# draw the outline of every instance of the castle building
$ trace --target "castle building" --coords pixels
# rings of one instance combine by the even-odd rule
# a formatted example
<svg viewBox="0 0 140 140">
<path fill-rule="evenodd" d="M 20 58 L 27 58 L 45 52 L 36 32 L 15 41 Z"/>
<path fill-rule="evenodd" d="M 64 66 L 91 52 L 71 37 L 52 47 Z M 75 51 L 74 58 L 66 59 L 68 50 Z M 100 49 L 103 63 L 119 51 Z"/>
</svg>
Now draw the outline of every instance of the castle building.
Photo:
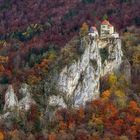
<svg viewBox="0 0 140 140">
<path fill-rule="evenodd" d="M 101 24 L 101 32 L 100 30 L 101 34 L 100 33 L 101 36 L 112 35 L 114 32 L 114 26 L 110 24 L 111 23 L 107 20 L 104 20 Z"/>
<path fill-rule="evenodd" d="M 93 27 L 90 27 L 89 34 L 90 36 L 97 37 L 99 36 L 97 29 L 95 26 L 91 26 Z"/>
</svg>

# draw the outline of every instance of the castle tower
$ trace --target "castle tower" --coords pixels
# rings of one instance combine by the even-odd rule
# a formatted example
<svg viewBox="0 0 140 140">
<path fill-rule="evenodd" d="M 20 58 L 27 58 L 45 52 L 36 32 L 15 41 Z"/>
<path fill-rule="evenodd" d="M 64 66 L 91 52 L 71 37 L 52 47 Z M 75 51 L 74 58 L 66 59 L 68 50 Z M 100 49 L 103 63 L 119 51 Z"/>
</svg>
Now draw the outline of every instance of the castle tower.
<svg viewBox="0 0 140 140">
<path fill-rule="evenodd" d="M 114 33 L 114 26 L 110 24 L 111 23 L 107 20 L 104 20 L 101 24 L 101 31 L 100 35 L 103 36 L 110 35 Z"/>
</svg>

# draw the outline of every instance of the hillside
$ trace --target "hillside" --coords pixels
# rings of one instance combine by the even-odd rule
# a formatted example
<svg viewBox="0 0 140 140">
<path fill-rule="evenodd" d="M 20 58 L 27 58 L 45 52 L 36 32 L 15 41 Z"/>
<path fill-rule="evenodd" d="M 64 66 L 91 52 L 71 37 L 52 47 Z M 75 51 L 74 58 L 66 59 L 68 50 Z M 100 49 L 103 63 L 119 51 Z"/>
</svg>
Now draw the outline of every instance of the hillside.
<svg viewBox="0 0 140 140">
<path fill-rule="evenodd" d="M 140 45 L 140 0 L 0 0 L 0 140 L 140 140 Z"/>
<path fill-rule="evenodd" d="M 8 61 L 2 65 L 4 66 L 5 72 L 2 79 L 5 79 L 0 83 L 5 83 L 15 81 L 23 81 L 26 79 L 26 75 L 30 75 L 27 73 L 35 73 L 33 67 L 37 64 L 41 63 L 42 59 L 46 58 L 46 53 L 51 49 L 57 51 L 64 47 L 67 42 L 73 37 L 78 34 L 80 28 L 83 22 L 85 22 L 89 25 L 95 25 L 99 26 L 100 22 L 105 15 L 107 15 L 112 23 L 120 33 L 126 29 L 126 27 L 133 25 L 140 26 L 139 17 L 139 7 L 140 3 L 139 0 L 130 0 L 126 1 L 120 0 L 121 1 L 115 0 L 105 0 L 107 1 L 102 0 L 98 1 L 94 0 L 63 0 L 59 1 L 31 0 L 20 1 L 10 0 L 1 0 L 0 15 L 1 22 L 0 23 L 0 39 L 1 37 L 0 46 L 0 56 L 8 56 Z M 16 78 L 16 77 L 23 72 L 24 78 Z M 36 58 L 34 61 L 32 60 L 35 56 Z"/>
</svg>

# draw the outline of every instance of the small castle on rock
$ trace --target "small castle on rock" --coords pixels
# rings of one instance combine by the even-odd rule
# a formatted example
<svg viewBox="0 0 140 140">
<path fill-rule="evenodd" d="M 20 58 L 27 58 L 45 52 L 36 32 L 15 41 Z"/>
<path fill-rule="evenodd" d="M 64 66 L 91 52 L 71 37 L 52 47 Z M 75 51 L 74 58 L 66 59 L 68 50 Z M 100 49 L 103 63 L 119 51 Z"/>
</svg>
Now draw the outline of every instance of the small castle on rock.
<svg viewBox="0 0 140 140">
<path fill-rule="evenodd" d="M 100 37 L 104 38 L 109 37 L 119 38 L 119 35 L 116 31 L 115 33 L 115 29 L 114 26 L 107 20 L 103 20 L 105 21 L 102 21 L 100 28 Z M 97 28 L 94 26 L 92 26 L 91 28 L 90 26 L 89 35 L 94 37 L 98 37 L 99 35 Z"/>
</svg>

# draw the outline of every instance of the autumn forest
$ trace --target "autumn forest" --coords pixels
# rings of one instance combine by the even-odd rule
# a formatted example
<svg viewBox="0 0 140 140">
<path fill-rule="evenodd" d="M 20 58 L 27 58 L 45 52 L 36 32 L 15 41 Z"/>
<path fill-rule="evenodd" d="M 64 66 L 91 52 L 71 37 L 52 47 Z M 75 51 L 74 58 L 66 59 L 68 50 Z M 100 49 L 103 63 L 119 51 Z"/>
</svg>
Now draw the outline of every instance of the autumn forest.
<svg viewBox="0 0 140 140">
<path fill-rule="evenodd" d="M 140 0 L 0 0 L 0 140 L 140 140 L 140 56 Z M 121 40 L 121 47 L 123 53 L 122 60 L 119 70 L 108 73 L 100 78 L 100 85 L 99 89 L 100 93 L 100 97 L 94 100 L 87 101 L 86 104 L 78 107 L 73 107 L 68 100 L 64 97 L 65 101 L 69 104 L 67 107 L 54 107 L 48 105 L 48 99 L 51 94 L 57 95 L 62 94 L 58 89 L 54 79 L 58 79 L 57 74 L 61 72 L 66 65 L 68 67 L 76 61 L 78 61 L 80 56 L 84 53 L 84 50 L 80 45 L 82 39 L 87 37 L 91 26 L 96 26 L 96 27 L 100 34 L 100 26 L 103 20 L 109 20 L 115 28 L 115 32 L 118 32 Z M 30 92 L 35 103 L 30 105 L 30 109 L 21 111 L 17 106 L 10 110 L 11 108 L 5 109 L 5 96 L 9 85 L 12 85 L 17 100 L 21 100 L 23 97 L 22 93 L 19 89 L 24 82 L 30 87 Z M 109 54 L 105 49 L 101 49 L 100 53 L 103 63 Z M 13 92 L 11 89 L 9 96 Z M 11 95 L 13 100 L 16 98 Z M 7 111 L 11 113 L 7 115 Z M 94 61 L 94 66 L 97 65 Z M 84 74 L 80 77 L 82 79 Z M 44 83 L 50 83 L 47 85 Z"/>
</svg>

